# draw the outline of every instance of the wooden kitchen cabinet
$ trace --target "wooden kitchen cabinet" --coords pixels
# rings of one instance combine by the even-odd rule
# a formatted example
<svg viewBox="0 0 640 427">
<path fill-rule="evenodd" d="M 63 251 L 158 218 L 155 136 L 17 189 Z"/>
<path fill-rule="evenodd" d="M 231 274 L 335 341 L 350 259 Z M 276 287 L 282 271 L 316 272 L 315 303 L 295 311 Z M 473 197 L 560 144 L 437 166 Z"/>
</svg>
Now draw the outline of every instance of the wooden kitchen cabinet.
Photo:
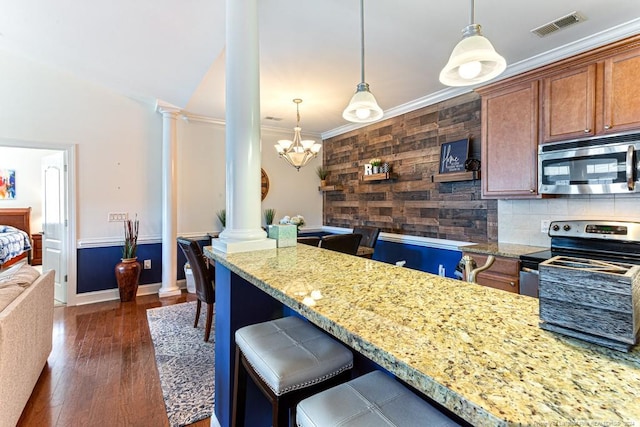
<svg viewBox="0 0 640 427">
<path fill-rule="evenodd" d="M 567 71 L 542 79 L 541 110 L 541 142 L 548 142 L 571 139 L 594 135 L 596 131 L 595 125 L 596 87 L 596 63 Z"/>
<path fill-rule="evenodd" d="M 626 131 L 640 128 L 640 86 L 637 79 L 640 74 L 640 48 L 617 54 L 598 62 L 585 65 L 548 76 L 542 80 L 541 107 L 541 143 Z"/>
<path fill-rule="evenodd" d="M 519 293 L 519 281 L 520 261 L 516 258 L 512 258 L 496 256 L 494 262 L 490 268 L 478 274 L 476 278 L 476 282 L 481 285 L 498 289 L 514 293 Z M 489 255 L 474 253 L 463 252 L 463 255 L 470 255 L 476 262 L 478 267 L 484 266 Z"/>
<path fill-rule="evenodd" d="M 482 97 L 482 140 L 481 144 L 482 198 L 528 198 L 537 196 L 537 156 L 538 134 L 538 80 L 515 84 L 493 91 L 486 92 L 478 90 Z"/>
<path fill-rule="evenodd" d="M 640 129 L 640 47 L 627 52 L 621 53 L 604 60 L 603 125 L 602 123 L 602 133 L 616 133 L 629 130 Z"/>
</svg>

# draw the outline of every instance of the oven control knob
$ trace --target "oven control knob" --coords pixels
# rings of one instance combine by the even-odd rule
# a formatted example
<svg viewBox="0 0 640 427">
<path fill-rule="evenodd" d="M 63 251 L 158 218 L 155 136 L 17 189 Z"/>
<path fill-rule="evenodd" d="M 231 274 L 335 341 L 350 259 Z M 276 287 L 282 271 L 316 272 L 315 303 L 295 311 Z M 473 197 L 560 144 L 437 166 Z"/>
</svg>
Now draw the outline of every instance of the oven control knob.
<svg viewBox="0 0 640 427">
<path fill-rule="evenodd" d="M 563 229 L 566 233 L 567 232 L 571 230 L 571 226 L 569 224 L 565 224 L 563 227 Z"/>
<path fill-rule="evenodd" d="M 559 225 L 555 224 L 552 226 L 552 230 L 557 232 L 557 230 L 558 232 L 560 228 Z"/>
</svg>

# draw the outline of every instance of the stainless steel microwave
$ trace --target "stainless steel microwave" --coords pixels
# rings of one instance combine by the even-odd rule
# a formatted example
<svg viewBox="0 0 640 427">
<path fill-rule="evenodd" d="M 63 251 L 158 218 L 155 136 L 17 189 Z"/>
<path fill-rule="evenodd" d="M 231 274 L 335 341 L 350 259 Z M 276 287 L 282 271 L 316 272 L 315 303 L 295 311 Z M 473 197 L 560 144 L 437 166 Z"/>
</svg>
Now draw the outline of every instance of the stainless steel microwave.
<svg viewBox="0 0 640 427">
<path fill-rule="evenodd" d="M 541 144 L 538 149 L 538 188 L 539 194 L 612 194 L 640 192 L 640 133 L 630 133 L 553 143 Z"/>
</svg>

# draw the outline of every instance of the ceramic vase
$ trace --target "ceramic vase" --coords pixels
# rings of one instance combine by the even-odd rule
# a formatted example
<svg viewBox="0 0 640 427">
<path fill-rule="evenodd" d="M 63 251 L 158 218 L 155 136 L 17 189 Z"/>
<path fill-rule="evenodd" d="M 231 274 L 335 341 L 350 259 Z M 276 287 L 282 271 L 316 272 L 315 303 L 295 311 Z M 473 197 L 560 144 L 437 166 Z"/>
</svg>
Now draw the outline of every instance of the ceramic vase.
<svg viewBox="0 0 640 427">
<path fill-rule="evenodd" d="M 135 300 L 137 292 L 139 279 L 141 271 L 141 265 L 139 261 L 138 263 L 137 258 L 132 258 L 122 259 L 115 267 L 115 274 L 118 285 L 120 299 L 122 302 L 126 302 Z"/>
</svg>

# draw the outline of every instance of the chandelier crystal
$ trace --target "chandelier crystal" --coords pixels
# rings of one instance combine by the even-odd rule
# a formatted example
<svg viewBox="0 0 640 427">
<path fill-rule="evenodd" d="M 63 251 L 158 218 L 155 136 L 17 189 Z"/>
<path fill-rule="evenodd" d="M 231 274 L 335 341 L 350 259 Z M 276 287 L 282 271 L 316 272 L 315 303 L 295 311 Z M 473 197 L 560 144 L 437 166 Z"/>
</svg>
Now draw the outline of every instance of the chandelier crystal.
<svg viewBox="0 0 640 427">
<path fill-rule="evenodd" d="M 274 145 L 280 157 L 287 161 L 290 165 L 294 167 L 299 171 L 299 169 L 309 163 L 312 159 L 316 157 L 321 148 L 321 144 L 312 140 L 302 140 L 300 133 L 301 129 L 299 125 L 300 120 L 299 105 L 302 101 L 302 99 L 297 98 L 292 101 L 296 104 L 297 116 L 297 122 L 294 128 L 294 136 L 293 140 L 280 140 Z"/>
</svg>

